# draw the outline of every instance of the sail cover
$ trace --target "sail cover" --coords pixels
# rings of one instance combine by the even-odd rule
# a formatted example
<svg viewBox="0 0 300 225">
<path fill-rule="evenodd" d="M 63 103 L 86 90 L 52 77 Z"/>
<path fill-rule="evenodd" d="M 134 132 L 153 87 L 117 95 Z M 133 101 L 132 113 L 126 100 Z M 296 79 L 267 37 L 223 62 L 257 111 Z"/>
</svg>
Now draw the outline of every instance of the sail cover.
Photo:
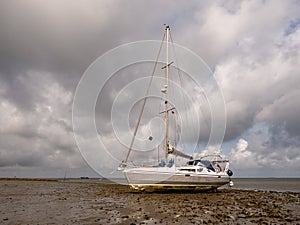
<svg viewBox="0 0 300 225">
<path fill-rule="evenodd" d="M 168 154 L 171 154 L 185 158 L 190 159 L 191 159 L 192 161 L 193 157 L 182 152 L 176 149 L 170 144 L 168 144 Z"/>
</svg>

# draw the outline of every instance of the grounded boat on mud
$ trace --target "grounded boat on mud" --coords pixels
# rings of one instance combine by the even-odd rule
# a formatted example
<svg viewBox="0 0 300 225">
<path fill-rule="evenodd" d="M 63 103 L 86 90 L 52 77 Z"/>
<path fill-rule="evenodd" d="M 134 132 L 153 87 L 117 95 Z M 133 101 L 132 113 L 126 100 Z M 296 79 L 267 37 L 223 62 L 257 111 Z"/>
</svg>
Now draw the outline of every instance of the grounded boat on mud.
<svg viewBox="0 0 300 225">
<path fill-rule="evenodd" d="M 169 70 L 173 63 L 174 62 L 169 62 L 169 43 L 172 42 L 172 38 L 170 34 L 170 27 L 166 25 L 162 43 L 166 44 L 166 60 L 163 67 L 161 69 L 165 70 L 165 83 L 161 89 L 163 106 L 163 110 L 158 113 L 163 116 L 164 124 L 164 138 L 160 148 L 164 150 L 164 157 L 153 164 L 143 164 L 137 165 L 134 163 L 128 161 L 135 139 L 145 107 L 148 97 L 151 80 L 146 90 L 147 90 L 142 104 L 141 110 L 137 119 L 133 137 L 125 159 L 119 166 L 119 170 L 122 170 L 129 184 L 133 189 L 141 191 L 170 190 L 215 190 L 219 187 L 227 184 L 234 185 L 229 177 L 233 174 L 229 167 L 229 160 L 223 158 L 219 151 L 213 154 L 203 155 L 202 157 L 195 158 L 191 155 L 185 153 L 178 149 L 176 138 L 170 138 L 171 129 L 170 122 L 170 115 L 176 114 L 176 107 L 169 102 L 169 92 L 170 88 L 169 79 Z M 184 165 L 176 165 L 179 157 L 188 160 Z M 152 76 L 153 76 L 157 65 L 156 61 Z M 148 140 L 152 141 L 152 136 L 150 136 Z M 160 54 L 160 49 L 158 54 Z"/>
</svg>

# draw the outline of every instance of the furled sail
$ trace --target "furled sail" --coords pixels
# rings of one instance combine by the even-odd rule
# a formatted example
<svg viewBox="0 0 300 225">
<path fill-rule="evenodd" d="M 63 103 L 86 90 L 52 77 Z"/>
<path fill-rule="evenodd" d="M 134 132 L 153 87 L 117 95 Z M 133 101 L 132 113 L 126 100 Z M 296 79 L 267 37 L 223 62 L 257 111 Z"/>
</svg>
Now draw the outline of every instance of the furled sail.
<svg viewBox="0 0 300 225">
<path fill-rule="evenodd" d="M 168 146 L 168 154 L 171 154 L 179 156 L 185 158 L 192 160 L 193 158 L 193 157 L 182 152 L 176 149 L 169 143 Z"/>
</svg>

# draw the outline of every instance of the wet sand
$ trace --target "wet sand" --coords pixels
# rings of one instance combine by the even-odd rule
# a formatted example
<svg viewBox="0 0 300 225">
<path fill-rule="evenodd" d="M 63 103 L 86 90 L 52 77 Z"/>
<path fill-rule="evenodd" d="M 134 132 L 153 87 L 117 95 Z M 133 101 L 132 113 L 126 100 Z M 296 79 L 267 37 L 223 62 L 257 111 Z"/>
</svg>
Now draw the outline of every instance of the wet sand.
<svg viewBox="0 0 300 225">
<path fill-rule="evenodd" d="M 300 224 L 300 193 L 233 190 L 222 189 L 215 193 L 135 193 L 130 191 L 129 187 L 115 184 L 101 183 L 94 181 L 77 181 L 25 180 L 0 180 L 0 224 L 254 224 Z"/>
</svg>

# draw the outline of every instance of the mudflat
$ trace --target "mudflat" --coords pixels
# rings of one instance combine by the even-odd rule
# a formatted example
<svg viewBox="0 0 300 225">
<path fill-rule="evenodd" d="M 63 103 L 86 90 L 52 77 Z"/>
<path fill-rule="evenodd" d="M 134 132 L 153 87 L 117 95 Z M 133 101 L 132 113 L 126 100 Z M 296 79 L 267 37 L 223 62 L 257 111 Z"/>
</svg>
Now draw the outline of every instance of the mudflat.
<svg viewBox="0 0 300 225">
<path fill-rule="evenodd" d="M 94 181 L 83 181 L 29 180 L 9 180 L 1 179 L 0 184 L 0 224 L 251 224 L 255 223 L 262 224 L 300 224 L 300 193 L 286 192 L 255 191 L 235 190 L 222 189 L 215 193 L 140 193 L 132 192 L 128 186 Z"/>
</svg>

